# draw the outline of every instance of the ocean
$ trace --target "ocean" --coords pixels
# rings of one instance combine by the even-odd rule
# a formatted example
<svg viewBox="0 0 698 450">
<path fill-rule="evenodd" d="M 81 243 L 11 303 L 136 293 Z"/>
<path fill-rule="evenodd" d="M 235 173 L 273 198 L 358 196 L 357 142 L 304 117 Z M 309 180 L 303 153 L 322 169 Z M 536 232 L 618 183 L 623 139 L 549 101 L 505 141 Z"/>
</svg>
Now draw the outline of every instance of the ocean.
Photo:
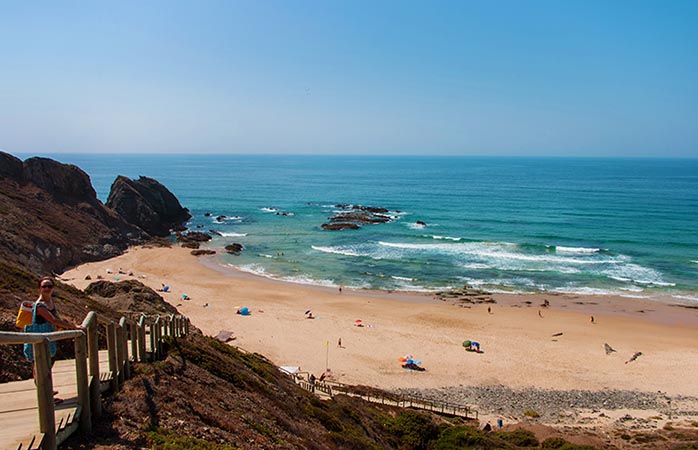
<svg viewBox="0 0 698 450">
<path fill-rule="evenodd" d="M 262 276 L 299 283 L 385 290 L 433 291 L 468 285 L 493 292 L 547 292 L 593 294 L 617 294 L 630 297 L 670 297 L 690 303 L 698 301 L 698 159 L 629 159 L 387 156 L 186 155 L 49 154 L 44 156 L 79 166 L 88 173 L 100 199 L 105 202 L 116 175 L 153 177 L 169 188 L 194 217 L 188 225 L 192 230 L 217 232 L 210 246 L 219 247 L 235 242 L 245 245 L 239 256 L 219 253 L 220 263 Z M 320 226 L 338 211 L 340 203 L 388 208 L 391 222 L 364 226 L 357 230 L 325 231 Z"/>
</svg>

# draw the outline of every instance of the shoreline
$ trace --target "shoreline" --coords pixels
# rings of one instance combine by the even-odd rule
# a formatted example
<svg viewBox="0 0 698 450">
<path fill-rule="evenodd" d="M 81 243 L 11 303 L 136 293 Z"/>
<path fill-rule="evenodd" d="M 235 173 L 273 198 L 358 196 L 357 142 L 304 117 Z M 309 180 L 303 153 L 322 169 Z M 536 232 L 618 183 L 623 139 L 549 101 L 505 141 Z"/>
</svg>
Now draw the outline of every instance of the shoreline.
<svg viewBox="0 0 698 450">
<path fill-rule="evenodd" d="M 214 336 L 221 330 L 231 330 L 237 338 L 229 343 L 264 355 L 278 366 L 292 365 L 319 376 L 329 367 L 332 378 L 347 384 L 365 385 L 387 390 L 406 389 L 444 389 L 468 386 L 504 386 L 512 390 L 595 391 L 617 390 L 651 393 L 660 391 L 672 397 L 698 397 L 698 379 L 689 375 L 698 371 L 698 309 L 675 307 L 669 304 L 618 297 L 534 294 L 494 294 L 495 304 L 466 304 L 438 300 L 427 294 L 344 290 L 272 280 L 218 265 L 215 257 L 192 257 L 189 249 L 136 247 L 111 260 L 85 264 L 65 272 L 61 279 L 83 290 L 98 274 L 107 279 L 136 279 L 156 290 L 165 282 L 172 291 L 160 294 L 207 335 Z M 402 369 L 398 358 L 409 354 L 422 361 L 425 373 Z M 466 352 L 461 344 L 466 339 L 481 342 L 483 353 Z M 235 309 L 246 305 L 253 313 L 249 316 L 235 315 Z M 118 268 L 134 272 L 134 276 L 118 274 Z M 313 310 L 314 320 L 306 320 L 305 310 Z M 539 306 L 546 298 L 551 306 L 544 308 Z M 616 350 L 606 355 L 605 344 Z M 184 293 L 192 300 L 181 300 Z"/>
<path fill-rule="evenodd" d="M 549 309 L 563 308 L 567 310 L 600 315 L 613 315 L 629 317 L 635 317 L 639 314 L 646 317 L 648 321 L 676 325 L 698 326 L 698 305 L 686 299 L 684 303 L 672 296 L 666 295 L 654 297 L 641 297 L 617 295 L 546 292 L 524 293 L 489 293 L 483 291 L 486 296 L 493 298 L 498 305 L 513 307 L 530 308 L 537 307 L 543 311 L 542 300 L 546 299 L 550 302 Z M 299 283 L 245 271 L 220 261 L 219 254 L 223 249 L 215 248 L 218 254 L 199 256 L 197 261 L 203 266 L 226 276 L 278 284 L 283 286 L 313 289 L 326 293 L 336 293 L 339 286 L 333 286 Z M 460 307 L 469 308 L 483 304 L 463 302 L 456 299 L 436 298 L 436 292 L 399 290 L 359 289 L 343 287 L 344 292 L 357 296 L 386 298 L 408 303 L 433 304 L 450 303 Z M 683 309 L 695 311 L 695 314 L 687 314 Z M 657 308 L 661 312 L 657 315 L 647 314 L 657 312 Z"/>
</svg>

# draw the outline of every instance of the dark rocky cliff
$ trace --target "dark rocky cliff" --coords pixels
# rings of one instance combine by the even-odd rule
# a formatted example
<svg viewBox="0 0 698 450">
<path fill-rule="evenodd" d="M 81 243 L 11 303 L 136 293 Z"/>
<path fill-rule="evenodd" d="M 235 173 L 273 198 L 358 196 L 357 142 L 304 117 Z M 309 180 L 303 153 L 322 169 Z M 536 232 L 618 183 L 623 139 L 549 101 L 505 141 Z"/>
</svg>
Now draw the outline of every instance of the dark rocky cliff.
<svg viewBox="0 0 698 450">
<path fill-rule="evenodd" d="M 183 208 L 175 196 L 164 186 L 154 179 L 142 176 L 137 180 L 133 180 L 119 175 L 112 185 L 106 206 L 115 211 L 128 222 L 136 225 L 148 233 L 155 236 L 168 236 L 172 229 L 182 229 L 181 224 L 191 217 L 187 209 Z"/>
<path fill-rule="evenodd" d="M 37 274 L 42 273 L 60 272 L 67 267 L 80 263 L 108 258 L 118 255 L 130 245 L 145 242 L 150 236 L 103 205 L 97 198 L 88 175 L 77 167 L 45 158 L 29 158 L 23 163 L 11 155 L 0 152 L 0 256 L 3 260 L 16 263 Z"/>
</svg>

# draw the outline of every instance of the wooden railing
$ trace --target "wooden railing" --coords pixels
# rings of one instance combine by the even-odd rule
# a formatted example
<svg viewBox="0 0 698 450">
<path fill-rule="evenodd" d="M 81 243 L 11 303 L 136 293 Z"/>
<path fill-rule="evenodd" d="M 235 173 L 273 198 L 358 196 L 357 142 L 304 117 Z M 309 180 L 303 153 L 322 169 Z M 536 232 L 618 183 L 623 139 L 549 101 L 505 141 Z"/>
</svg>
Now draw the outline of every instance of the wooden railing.
<svg viewBox="0 0 698 450">
<path fill-rule="evenodd" d="M 187 317 L 171 315 L 166 317 L 139 315 L 137 321 L 132 318 L 122 317 L 118 323 L 100 319 L 95 312 L 89 312 L 82 323 L 84 330 L 73 330 L 44 333 L 0 332 L 0 345 L 8 345 L 29 343 L 33 345 L 35 382 L 37 391 L 38 409 L 40 431 L 43 435 L 43 440 L 39 446 L 43 449 L 56 449 L 59 442 L 56 433 L 55 412 L 49 343 L 73 338 L 74 342 L 78 405 L 76 415 L 79 419 L 79 427 L 81 431 L 89 433 L 92 428 L 92 420 L 101 415 L 101 399 L 102 385 L 100 377 L 98 335 L 99 325 L 103 325 L 106 333 L 109 371 L 107 377 L 108 387 L 117 392 L 131 373 L 130 361 L 143 362 L 156 360 L 162 358 L 162 336 L 178 337 L 188 334 L 190 322 Z M 146 335 L 150 336 L 150 352 L 146 351 Z M 129 357 L 129 340 L 131 347 Z"/>
<path fill-rule="evenodd" d="M 412 395 L 410 396 L 363 389 L 360 387 L 348 385 L 331 380 L 321 380 L 310 381 L 306 372 L 298 372 L 290 375 L 299 386 L 313 393 L 322 393 L 330 397 L 340 394 L 362 398 L 366 401 L 405 408 L 411 408 L 420 409 L 442 414 L 462 417 L 468 419 L 478 419 L 478 411 L 466 405 L 448 402 L 436 401 Z"/>
</svg>

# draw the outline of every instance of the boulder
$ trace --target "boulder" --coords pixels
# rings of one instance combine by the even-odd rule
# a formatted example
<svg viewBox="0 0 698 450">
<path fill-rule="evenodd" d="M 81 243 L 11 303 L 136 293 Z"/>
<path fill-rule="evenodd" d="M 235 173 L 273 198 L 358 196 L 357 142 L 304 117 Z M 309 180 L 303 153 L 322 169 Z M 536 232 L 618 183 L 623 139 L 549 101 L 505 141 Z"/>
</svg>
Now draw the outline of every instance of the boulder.
<svg viewBox="0 0 698 450">
<path fill-rule="evenodd" d="M 123 176 L 119 176 L 112 185 L 106 206 L 114 210 L 127 221 L 136 225 L 150 234 L 156 236 L 168 236 L 171 229 L 176 228 L 180 229 L 183 223 L 191 217 L 187 209 L 183 208 L 175 196 L 164 186 L 154 179 L 142 176 L 136 181 Z"/>
<path fill-rule="evenodd" d="M 228 254 L 234 254 L 236 255 L 240 253 L 244 248 L 243 244 L 237 243 L 233 243 L 224 247 Z"/>
<path fill-rule="evenodd" d="M 185 234 L 181 233 L 177 233 L 176 242 L 207 242 L 213 238 L 208 234 L 203 232 L 194 231 Z"/>
<path fill-rule="evenodd" d="M 216 251 L 208 249 L 202 249 L 200 250 L 193 250 L 192 249 L 191 254 L 195 256 L 210 255 L 216 254 Z"/>
</svg>

